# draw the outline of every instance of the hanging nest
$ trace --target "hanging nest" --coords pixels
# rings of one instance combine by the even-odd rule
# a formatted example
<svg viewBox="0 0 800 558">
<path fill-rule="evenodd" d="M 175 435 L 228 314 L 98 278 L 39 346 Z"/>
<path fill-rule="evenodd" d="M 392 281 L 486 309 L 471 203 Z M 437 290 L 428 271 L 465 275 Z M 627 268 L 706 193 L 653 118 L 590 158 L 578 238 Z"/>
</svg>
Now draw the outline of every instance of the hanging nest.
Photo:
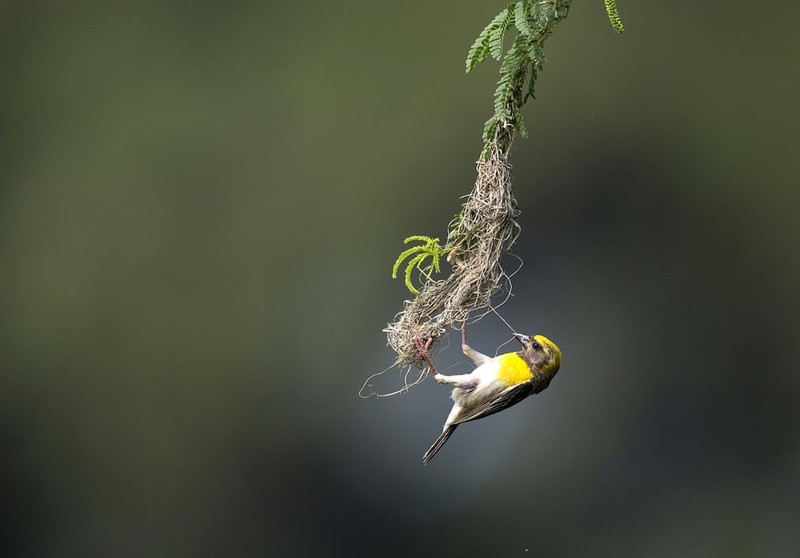
<svg viewBox="0 0 800 558">
<path fill-rule="evenodd" d="M 501 136 L 488 144 L 477 166 L 477 178 L 472 191 L 467 197 L 460 214 L 452 225 L 447 244 L 449 262 L 453 271 L 446 279 L 436 280 L 428 277 L 418 295 L 412 300 L 405 300 L 404 308 L 386 328 L 388 343 L 397 353 L 395 366 L 408 367 L 415 366 L 424 370 L 418 381 L 424 379 L 425 364 L 420 356 L 414 339 L 417 334 L 422 338 L 437 340 L 450 328 L 464 323 L 473 312 L 488 311 L 492 296 L 509 280 L 501 265 L 501 259 L 514 243 L 519 233 L 517 219 L 519 212 L 512 190 L 511 169 L 508 160 L 511 141 L 511 134 Z"/>
<path fill-rule="evenodd" d="M 467 73 L 490 56 L 500 61 L 500 76 L 494 96 L 494 114 L 484 125 L 484 149 L 477 165 L 477 180 L 458 217 L 451 224 L 446 244 L 440 247 L 437 239 L 419 235 L 406 238 L 405 243 L 416 241 L 423 243 L 402 251 L 393 269 L 393 277 L 407 258 L 405 281 L 409 290 L 417 295 L 414 299 L 405 301 L 403 309 L 386 328 L 388 343 L 397 353 L 393 367 L 405 368 L 404 386 L 390 395 L 406 391 L 409 387 L 424 380 L 429 370 L 415 342 L 424 339 L 426 344 L 438 342 L 451 327 L 463 325 L 472 315 L 481 316 L 492 310 L 491 299 L 503 286 L 510 292 L 510 281 L 501 264 L 502 257 L 509 251 L 519 234 L 518 211 L 511 184 L 511 168 L 507 161 L 515 130 L 526 136 L 521 109 L 529 98 L 533 98 L 536 79 L 545 64 L 544 43 L 557 23 L 567 16 L 571 0 L 521 0 L 506 6 L 481 32 L 469 51 L 466 62 Z M 445 254 L 452 268 L 450 276 L 442 280 L 434 280 L 431 275 L 439 270 L 439 258 Z M 423 283 L 420 293 L 411 283 L 411 273 L 420 270 Z M 510 48 L 504 53 L 504 39 L 509 31 L 517 33 Z M 380 395 L 374 392 L 365 395 L 372 379 L 384 372 L 368 377 L 361 391 L 362 396 Z M 412 367 L 419 367 L 420 373 L 413 379 Z"/>
</svg>

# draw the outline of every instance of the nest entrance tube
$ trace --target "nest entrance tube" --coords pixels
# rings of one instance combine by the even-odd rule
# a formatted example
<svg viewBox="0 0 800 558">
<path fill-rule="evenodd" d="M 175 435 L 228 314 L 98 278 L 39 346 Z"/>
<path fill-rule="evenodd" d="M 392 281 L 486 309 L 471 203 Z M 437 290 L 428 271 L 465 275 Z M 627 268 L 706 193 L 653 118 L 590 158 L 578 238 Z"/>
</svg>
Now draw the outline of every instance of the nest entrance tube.
<svg viewBox="0 0 800 558">
<path fill-rule="evenodd" d="M 449 329 L 466 321 L 471 313 L 488 309 L 493 296 L 508 278 L 501 265 L 502 256 L 511 248 L 519 233 L 518 217 L 519 213 L 512 189 L 511 170 L 508 160 L 513 131 L 505 131 L 488 144 L 477 164 L 477 179 L 451 231 L 448 241 L 450 249 L 448 260 L 452 267 L 452 274 L 443 280 L 427 279 L 417 296 L 412 300 L 406 300 L 403 309 L 386 328 L 388 343 L 397 353 L 395 365 L 425 367 L 414 340 L 415 333 L 424 339 L 437 339 Z"/>
</svg>

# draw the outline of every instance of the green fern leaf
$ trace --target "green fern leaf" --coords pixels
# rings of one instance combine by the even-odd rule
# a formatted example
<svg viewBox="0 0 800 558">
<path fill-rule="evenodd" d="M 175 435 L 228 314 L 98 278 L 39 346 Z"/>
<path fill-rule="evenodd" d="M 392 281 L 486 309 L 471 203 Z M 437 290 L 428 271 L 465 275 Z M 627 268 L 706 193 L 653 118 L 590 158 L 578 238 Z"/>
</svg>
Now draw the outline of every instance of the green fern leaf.
<svg viewBox="0 0 800 558">
<path fill-rule="evenodd" d="M 605 5 L 608 17 L 611 24 L 615 31 L 619 34 L 624 33 L 624 27 L 619 14 L 616 4 L 616 0 L 605 0 Z"/>
<path fill-rule="evenodd" d="M 526 138 L 528 135 L 527 127 L 525 126 L 524 121 L 520 113 L 517 119 L 516 118 L 515 126 L 521 137 Z"/>
<path fill-rule="evenodd" d="M 514 22 L 516 27 L 520 34 L 524 35 L 529 37 L 533 35 L 533 30 L 530 26 L 528 19 L 528 15 L 526 7 L 526 2 L 520 1 L 514 5 Z"/>
<path fill-rule="evenodd" d="M 519 81 L 520 73 L 524 72 L 527 59 L 527 50 L 525 47 L 525 37 L 522 35 L 517 35 L 513 44 L 504 58 L 501 64 L 500 73 L 500 79 L 498 82 L 498 87 L 495 93 L 495 103 L 494 105 L 496 113 L 500 115 L 505 115 L 509 109 L 508 105 L 514 105 L 519 102 L 518 95 L 515 95 L 515 87 Z"/>
<path fill-rule="evenodd" d="M 533 65 L 528 81 L 528 85 L 526 93 L 524 98 L 524 102 L 526 102 L 530 99 L 535 99 L 535 82 L 538 76 L 537 67 Z"/>
<path fill-rule="evenodd" d="M 392 270 L 392 279 L 397 278 L 398 271 L 404 260 L 416 252 L 423 250 L 423 246 L 415 246 L 404 251 L 399 255 L 394 264 Z"/>
<path fill-rule="evenodd" d="M 546 61 L 543 51 L 544 42 L 552 33 L 554 26 L 567 15 L 572 0 L 517 0 L 507 5 L 505 10 L 496 16 L 482 32 L 468 54 L 467 67 L 468 72 L 489 55 L 501 61 L 499 78 L 493 98 L 494 114 L 484 125 L 484 141 L 490 142 L 497 138 L 502 129 L 512 128 L 524 136 L 527 132 L 523 119 L 522 107 L 530 99 L 535 97 L 535 82 Z M 503 54 L 504 40 L 511 25 L 517 31 L 512 46 Z M 613 3 L 617 0 L 603 0 Z"/>
<path fill-rule="evenodd" d="M 424 253 L 417 255 L 409 261 L 405 271 L 405 275 L 404 280 L 406 286 L 411 293 L 415 295 L 419 295 L 419 290 L 415 288 L 411 280 L 411 276 L 413 271 L 418 265 L 428 254 Z"/>
<path fill-rule="evenodd" d="M 485 122 L 484 127 L 483 135 L 484 141 L 489 142 L 495 137 L 497 130 L 497 116 L 493 116 Z"/>
<path fill-rule="evenodd" d="M 412 235 L 404 239 L 404 244 L 409 244 L 407 243 L 416 241 L 428 244 L 438 242 L 438 238 L 434 239 L 431 237 L 424 235 Z"/>
<path fill-rule="evenodd" d="M 490 32 L 488 45 L 489 47 L 491 56 L 498 61 L 502 55 L 504 39 L 507 29 L 511 26 L 512 18 L 512 9 L 510 4 L 507 9 L 503 12 L 504 16 L 501 23 L 494 29 Z"/>
<path fill-rule="evenodd" d="M 538 70 L 542 70 L 546 60 L 541 44 L 537 42 L 532 42 L 528 48 L 528 56 Z"/>
<path fill-rule="evenodd" d="M 466 61 L 466 73 L 470 72 L 476 66 L 487 58 L 491 51 L 490 42 L 493 33 L 496 33 L 499 28 L 508 28 L 509 11 L 507 7 L 495 17 L 481 32 L 469 51 Z M 502 37 L 500 41 L 502 47 Z"/>
<path fill-rule="evenodd" d="M 466 62 L 466 73 L 470 72 L 476 66 L 487 58 L 490 51 L 488 45 L 488 33 L 485 37 L 482 32 L 476 40 L 468 52 L 468 56 Z"/>
</svg>

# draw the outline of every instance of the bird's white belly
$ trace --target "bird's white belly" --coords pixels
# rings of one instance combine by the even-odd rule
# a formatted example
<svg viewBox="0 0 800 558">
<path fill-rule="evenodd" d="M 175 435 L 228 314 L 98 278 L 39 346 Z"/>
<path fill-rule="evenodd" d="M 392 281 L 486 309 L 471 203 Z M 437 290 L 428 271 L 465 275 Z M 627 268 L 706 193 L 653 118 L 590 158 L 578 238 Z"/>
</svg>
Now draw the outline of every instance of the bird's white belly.
<svg viewBox="0 0 800 558">
<path fill-rule="evenodd" d="M 479 366 L 473 372 L 466 376 L 477 382 L 475 387 L 470 389 L 458 388 L 453 389 L 451 397 L 455 404 L 448 418 L 448 422 L 458 416 L 461 408 L 471 408 L 493 398 L 500 392 L 504 390 L 506 386 L 497 380 L 501 363 L 496 359 L 492 359 Z"/>
</svg>

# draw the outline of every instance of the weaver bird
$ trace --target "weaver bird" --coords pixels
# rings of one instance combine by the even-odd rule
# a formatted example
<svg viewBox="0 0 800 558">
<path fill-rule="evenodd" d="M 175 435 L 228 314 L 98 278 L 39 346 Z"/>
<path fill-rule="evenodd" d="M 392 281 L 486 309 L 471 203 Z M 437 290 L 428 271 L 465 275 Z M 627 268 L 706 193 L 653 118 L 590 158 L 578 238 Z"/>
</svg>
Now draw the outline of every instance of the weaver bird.
<svg viewBox="0 0 800 558">
<path fill-rule="evenodd" d="M 438 373 L 430 360 L 428 352 L 432 339 L 424 343 L 418 334 L 415 339 L 420 355 L 429 366 L 436 382 L 454 387 L 451 397 L 454 402 L 452 409 L 445 422 L 442 433 L 423 456 L 423 463 L 427 464 L 441 448 L 460 424 L 486 417 L 512 406 L 531 395 L 541 392 L 547 387 L 560 368 L 561 352 L 557 345 L 542 335 L 528 336 L 514 333 L 515 338 L 523 345 L 521 350 L 492 357 L 479 353 L 467 345 L 465 332 L 462 327 L 462 351 L 478 367 L 469 374 L 448 376 Z"/>
</svg>

